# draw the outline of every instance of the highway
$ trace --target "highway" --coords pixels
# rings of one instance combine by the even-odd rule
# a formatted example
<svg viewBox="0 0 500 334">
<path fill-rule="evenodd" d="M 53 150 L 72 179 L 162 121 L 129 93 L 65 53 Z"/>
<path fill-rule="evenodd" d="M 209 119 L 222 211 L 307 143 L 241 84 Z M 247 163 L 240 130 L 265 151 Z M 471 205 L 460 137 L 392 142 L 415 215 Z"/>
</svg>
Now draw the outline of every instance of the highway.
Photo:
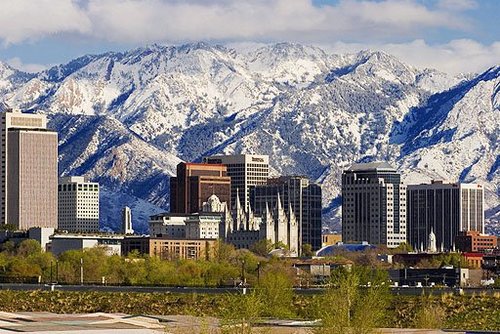
<svg viewBox="0 0 500 334">
<path fill-rule="evenodd" d="M 59 291 L 81 291 L 104 292 L 124 292 L 147 293 L 169 293 L 176 294 L 180 293 L 195 294 L 214 294 L 237 293 L 242 293 L 242 289 L 233 287 L 209 288 L 211 287 L 173 287 L 151 286 L 122 286 L 100 285 L 54 285 L 53 289 Z M 459 289 L 447 288 L 435 288 L 400 287 L 390 289 L 394 295 L 416 295 L 427 294 L 440 295 L 446 293 L 459 293 Z M 50 291 L 53 286 L 46 284 L 30 284 L 8 283 L 0 283 L 0 290 L 9 290 L 26 291 L 41 290 Z M 483 293 L 492 296 L 495 292 L 500 293 L 500 289 L 482 288 L 462 288 L 463 293 L 466 295 L 478 294 Z M 322 294 L 324 290 L 323 288 L 295 288 L 294 290 L 297 294 L 306 295 Z M 248 291 L 252 290 L 249 287 Z"/>
</svg>

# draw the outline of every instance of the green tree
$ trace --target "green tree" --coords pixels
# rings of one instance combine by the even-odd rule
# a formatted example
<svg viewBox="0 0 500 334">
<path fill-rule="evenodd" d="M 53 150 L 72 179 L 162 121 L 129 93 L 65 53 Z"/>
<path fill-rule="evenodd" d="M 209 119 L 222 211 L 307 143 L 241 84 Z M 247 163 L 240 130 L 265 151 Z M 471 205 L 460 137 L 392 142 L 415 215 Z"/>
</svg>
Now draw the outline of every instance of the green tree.
<svg viewBox="0 0 500 334">
<path fill-rule="evenodd" d="M 41 246 L 39 242 L 33 239 L 26 239 L 21 242 L 18 246 L 16 251 L 16 255 L 20 256 L 25 257 L 32 255 L 41 253 L 42 251 Z"/>
<path fill-rule="evenodd" d="M 396 248 L 392 249 L 392 253 L 395 254 L 402 253 L 406 253 L 413 252 L 413 249 L 411 245 L 404 242 L 400 244 Z"/>
<path fill-rule="evenodd" d="M 362 286 L 363 274 L 354 267 L 353 270 L 349 271 L 341 269 L 336 270 L 333 274 L 330 286 L 322 297 L 318 306 L 318 313 L 321 319 L 321 326 L 316 329 L 316 333 L 364 333 L 371 333 L 378 326 L 382 323 L 389 301 L 388 285 L 383 281 L 377 281 L 371 282 L 370 286 Z"/>
<path fill-rule="evenodd" d="M 262 239 L 254 243 L 250 248 L 250 250 L 254 253 L 260 256 L 267 256 L 272 249 L 273 249 L 273 245 L 271 241 L 267 239 Z"/>
<path fill-rule="evenodd" d="M 257 294 L 261 300 L 263 307 L 263 315 L 265 316 L 281 318 L 285 318 L 294 316 L 293 305 L 293 281 L 291 273 L 288 271 L 289 267 L 285 267 L 285 265 L 277 265 L 275 266 L 268 266 L 261 276 L 257 289 Z"/>
<path fill-rule="evenodd" d="M 254 292 L 245 295 L 233 294 L 228 294 L 225 299 L 224 303 L 225 307 L 222 311 L 221 318 L 221 334 L 250 334 L 254 332 L 254 328 L 257 321 L 261 315 L 263 307 L 262 301 L 259 295 Z"/>
<path fill-rule="evenodd" d="M 307 244 L 303 244 L 302 247 L 301 255 L 304 257 L 310 257 L 314 255 L 314 253 L 312 249 L 312 246 L 313 245 L 305 243 Z"/>
</svg>

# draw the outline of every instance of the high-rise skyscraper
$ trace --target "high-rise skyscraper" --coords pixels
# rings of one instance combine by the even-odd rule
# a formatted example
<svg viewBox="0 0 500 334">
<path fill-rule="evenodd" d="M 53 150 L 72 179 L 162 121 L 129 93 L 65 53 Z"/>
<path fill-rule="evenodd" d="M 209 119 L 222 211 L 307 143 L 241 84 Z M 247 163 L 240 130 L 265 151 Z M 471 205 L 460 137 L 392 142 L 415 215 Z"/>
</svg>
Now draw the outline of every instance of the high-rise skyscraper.
<svg viewBox="0 0 500 334">
<path fill-rule="evenodd" d="M 416 249 L 427 249 L 427 237 L 431 230 L 436 234 L 437 249 L 450 250 L 454 248 L 455 237 L 459 235 L 461 231 L 476 231 L 484 234 L 484 192 L 482 186 L 477 184 L 447 183 L 440 181 L 434 181 L 430 184 L 408 185 L 407 193 L 408 213 L 408 224 L 407 239 L 409 244 Z"/>
<path fill-rule="evenodd" d="M 58 187 L 59 229 L 74 232 L 95 232 L 99 231 L 99 184 L 95 182 L 90 182 L 83 177 L 77 176 L 72 176 L 68 177 L 60 177 Z"/>
<path fill-rule="evenodd" d="M 345 243 L 353 242 L 357 243 L 366 241 L 372 244 L 395 247 L 406 241 L 406 186 L 402 184 L 400 175 L 392 166 L 385 162 L 365 163 L 355 164 L 343 172 L 342 179 L 342 238 Z"/>
<path fill-rule="evenodd" d="M 231 194 L 231 179 L 227 174 L 227 167 L 223 165 L 219 164 L 187 163 L 183 162 L 177 165 L 177 176 L 170 179 L 170 213 L 196 213 L 201 211 L 204 202 L 206 202 L 211 195 L 217 195 L 222 201 L 229 202 Z"/>
<path fill-rule="evenodd" d="M 222 164 L 227 166 L 227 175 L 231 177 L 231 207 L 236 206 L 236 196 L 238 194 L 245 210 L 249 210 L 250 196 L 250 188 L 257 185 L 265 185 L 269 176 L 269 157 L 266 155 L 240 154 L 238 155 L 218 155 L 203 158 L 203 162 L 211 164 Z"/>
<path fill-rule="evenodd" d="M 27 114 L 15 111 L 0 112 L 1 125 L 0 130 L 2 163 L 0 175 L 1 203 L 0 222 L 12 224 L 20 229 L 28 229 L 32 227 L 50 227 L 57 228 L 57 215 L 58 207 L 57 202 L 58 144 L 57 133 L 46 129 L 46 116 L 37 114 Z"/>
<path fill-rule="evenodd" d="M 322 216 L 321 218 L 322 202 L 322 196 L 321 187 L 317 184 L 310 182 L 308 178 L 301 176 L 281 176 L 283 177 L 269 179 L 267 185 L 259 185 L 252 188 L 250 198 L 251 206 L 255 213 L 260 215 L 264 214 L 266 207 L 272 208 L 276 207 L 279 195 L 287 215 L 290 215 L 292 209 L 299 226 L 299 243 L 298 247 L 300 251 L 303 244 L 310 244 L 315 251 L 321 248 Z"/>
</svg>

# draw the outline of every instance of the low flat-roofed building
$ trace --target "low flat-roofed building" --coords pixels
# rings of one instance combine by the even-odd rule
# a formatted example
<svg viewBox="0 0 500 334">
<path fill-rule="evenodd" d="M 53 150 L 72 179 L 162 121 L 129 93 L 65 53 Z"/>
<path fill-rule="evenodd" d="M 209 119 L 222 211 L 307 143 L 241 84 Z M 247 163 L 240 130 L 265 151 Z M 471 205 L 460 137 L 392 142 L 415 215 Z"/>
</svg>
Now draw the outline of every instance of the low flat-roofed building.
<svg viewBox="0 0 500 334">
<path fill-rule="evenodd" d="M 478 269 L 482 267 L 483 258 L 484 254 L 480 253 L 467 252 L 462 254 L 462 255 L 466 262 L 468 267 L 472 269 Z"/>
<path fill-rule="evenodd" d="M 149 225 L 150 235 L 156 237 L 184 238 L 186 237 L 186 229 L 185 222 L 189 215 L 190 214 L 168 213 L 163 213 L 151 216 L 150 215 Z"/>
<path fill-rule="evenodd" d="M 122 249 L 123 255 L 127 255 L 132 252 L 136 251 L 141 254 L 158 257 L 162 259 L 170 260 L 181 259 L 202 259 L 209 260 L 213 258 L 217 239 L 179 239 L 163 237 L 156 237 L 142 236 L 140 237 L 125 237 L 122 244 Z"/>
<path fill-rule="evenodd" d="M 68 250 L 80 250 L 100 246 L 105 247 L 108 255 L 121 255 L 121 244 L 124 238 L 124 235 L 104 234 L 72 234 L 66 233 L 64 234 L 55 234 L 50 237 L 51 243 L 51 252 L 56 256 Z"/>
<path fill-rule="evenodd" d="M 469 278 L 469 270 L 464 268 L 449 268 L 429 269 L 406 268 L 404 269 L 399 269 L 389 270 L 389 275 L 391 280 L 401 286 L 425 286 L 440 285 L 452 287 L 467 285 Z"/>
<path fill-rule="evenodd" d="M 497 236 L 488 235 L 480 233 L 476 231 L 464 231 L 455 237 L 455 243 L 457 249 L 463 252 L 482 252 L 489 249 L 494 249 L 497 245 Z"/>
</svg>

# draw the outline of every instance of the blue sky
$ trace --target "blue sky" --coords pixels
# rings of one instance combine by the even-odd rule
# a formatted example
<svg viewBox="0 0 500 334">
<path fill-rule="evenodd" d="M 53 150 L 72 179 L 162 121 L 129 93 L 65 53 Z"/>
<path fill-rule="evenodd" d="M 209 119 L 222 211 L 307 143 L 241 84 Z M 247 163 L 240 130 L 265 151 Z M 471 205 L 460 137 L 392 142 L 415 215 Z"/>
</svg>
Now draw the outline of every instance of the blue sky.
<svg viewBox="0 0 500 334">
<path fill-rule="evenodd" d="M 217 43 L 268 43 L 286 41 L 317 45 L 336 53 L 353 52 L 363 49 L 376 49 L 391 53 L 412 65 L 420 67 L 433 67 L 449 73 L 477 72 L 500 63 L 500 27 L 498 23 L 500 0 L 382 0 L 378 1 L 350 0 L 149 0 L 1 0 L 0 5 L 0 60 L 20 69 L 34 71 L 67 61 L 85 54 L 124 50 L 152 43 L 177 44 L 202 40 Z"/>
</svg>

